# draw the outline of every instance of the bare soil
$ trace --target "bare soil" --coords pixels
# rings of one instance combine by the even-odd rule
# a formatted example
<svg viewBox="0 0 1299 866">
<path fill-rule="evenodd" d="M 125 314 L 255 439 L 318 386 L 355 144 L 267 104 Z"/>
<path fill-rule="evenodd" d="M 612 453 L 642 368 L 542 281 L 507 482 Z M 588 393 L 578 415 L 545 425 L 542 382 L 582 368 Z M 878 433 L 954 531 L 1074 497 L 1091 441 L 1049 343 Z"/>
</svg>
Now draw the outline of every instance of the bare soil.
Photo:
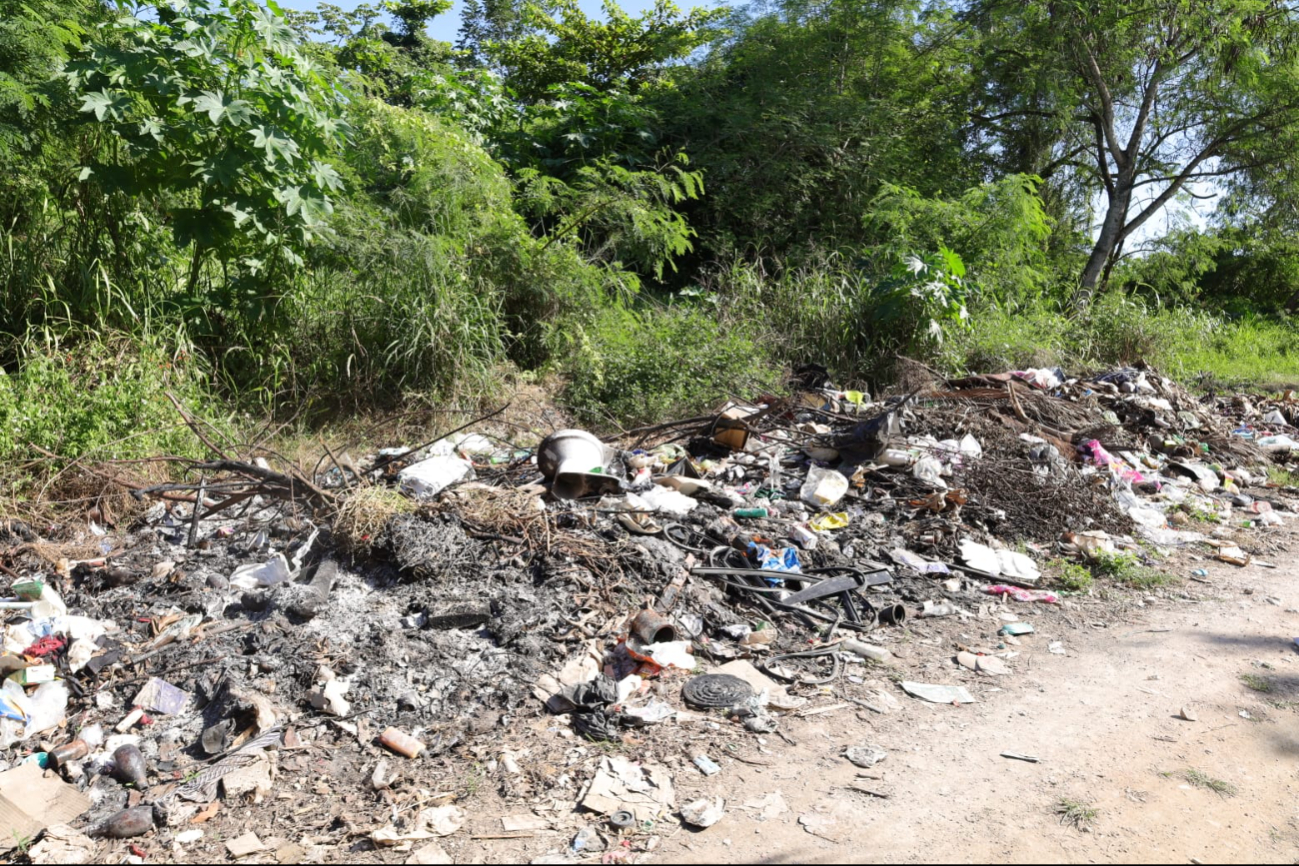
<svg viewBox="0 0 1299 866">
<path fill-rule="evenodd" d="M 657 851 L 630 855 L 639 862 L 1133 862 L 1295 862 L 1299 854 L 1296 761 L 1299 750 L 1299 655 L 1292 640 L 1299 632 L 1299 563 L 1278 550 L 1275 569 L 1185 561 L 1176 570 L 1208 569 L 1207 583 L 1193 582 L 1127 603 L 1101 600 L 1079 603 L 1057 624 L 1022 638 L 1010 675 L 993 679 L 965 671 L 951 661 L 955 645 L 994 642 L 999 619 L 913 621 L 906 676 L 927 682 L 967 684 L 979 703 L 962 706 L 926 704 L 895 690 L 902 706 L 884 716 L 853 706 L 822 714 L 788 718 L 783 728 L 796 747 L 768 735 L 755 754 L 750 734 L 734 734 L 746 758 L 770 762 L 760 767 L 713 752 L 723 773 L 707 779 L 686 762 L 675 768 L 678 804 L 706 795 L 726 798 L 726 817 L 705 831 L 665 826 Z M 573 826 L 520 842 L 443 840 L 456 862 L 526 860 L 567 847 Z M 870 770 L 860 770 L 841 757 L 846 746 L 877 743 L 889 757 Z M 1063 799 L 1096 810 L 1085 831 L 1056 814 Z M 467 830 L 474 835 L 501 831 L 491 808 L 477 811 Z M 1186 781 L 1187 770 L 1228 783 L 1236 794 L 1216 793 Z M 1249 674 L 1272 690 L 1257 692 L 1241 682 Z M 1031 622 L 1042 605 L 1013 605 Z M 1004 752 L 1035 756 L 1038 764 L 1001 756 Z M 1064 656 L 1047 651 L 1054 640 L 1064 643 Z M 852 790 L 856 785 L 887 795 L 885 799 Z M 828 696 L 811 707 L 841 703 Z M 1179 718 L 1184 707 L 1197 721 Z"/>
</svg>

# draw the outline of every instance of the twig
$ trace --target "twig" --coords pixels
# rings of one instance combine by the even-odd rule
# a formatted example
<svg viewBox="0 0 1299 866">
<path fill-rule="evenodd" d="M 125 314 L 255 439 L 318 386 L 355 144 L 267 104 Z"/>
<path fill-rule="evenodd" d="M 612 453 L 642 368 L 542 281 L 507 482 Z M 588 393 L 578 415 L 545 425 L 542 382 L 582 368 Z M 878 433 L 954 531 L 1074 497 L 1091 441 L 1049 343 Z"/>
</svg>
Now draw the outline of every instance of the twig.
<svg viewBox="0 0 1299 866">
<path fill-rule="evenodd" d="M 230 459 L 228 454 L 211 442 L 208 438 L 198 427 L 195 421 L 190 417 L 176 397 L 170 392 L 164 392 L 186 424 L 201 442 L 213 453 L 218 455 L 224 459 Z"/>
<path fill-rule="evenodd" d="M 198 529 L 202 515 L 204 500 L 204 495 L 206 484 L 206 478 L 201 475 L 195 500 L 192 517 L 187 538 L 187 548 L 192 549 L 196 543 Z"/>
</svg>

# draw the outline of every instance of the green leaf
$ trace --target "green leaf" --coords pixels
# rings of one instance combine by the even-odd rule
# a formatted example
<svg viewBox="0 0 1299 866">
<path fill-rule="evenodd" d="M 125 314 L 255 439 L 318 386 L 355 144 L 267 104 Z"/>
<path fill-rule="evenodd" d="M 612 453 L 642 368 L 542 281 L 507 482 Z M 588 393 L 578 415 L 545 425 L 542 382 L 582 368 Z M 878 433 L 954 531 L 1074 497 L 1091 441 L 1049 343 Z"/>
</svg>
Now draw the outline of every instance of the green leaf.
<svg viewBox="0 0 1299 866">
<path fill-rule="evenodd" d="M 332 165 L 318 161 L 312 161 L 312 176 L 316 186 L 322 189 L 337 191 L 343 188 L 342 179 Z"/>
<path fill-rule="evenodd" d="M 194 176 L 199 178 L 205 184 L 231 188 L 236 187 L 243 170 L 243 159 L 237 154 L 227 151 L 202 160 L 198 160 L 191 163 L 195 168 Z"/>
<path fill-rule="evenodd" d="M 322 225 L 333 212 L 332 204 L 326 196 L 306 187 L 291 187 L 282 190 L 287 213 L 291 216 L 299 216 L 307 226 L 312 227 Z"/>
<path fill-rule="evenodd" d="M 162 123 L 157 117 L 150 117 L 141 122 L 139 128 L 139 134 L 143 137 L 151 137 L 157 142 L 162 143 L 164 128 Z"/>
<path fill-rule="evenodd" d="M 298 145 L 279 130 L 264 126 L 253 127 L 249 134 L 253 137 L 253 146 L 265 150 L 268 161 L 273 161 L 278 157 L 291 164 L 298 154 Z"/>
<path fill-rule="evenodd" d="M 93 112 L 97 120 L 102 121 L 107 117 L 116 120 L 121 119 L 121 107 L 127 102 L 122 96 L 104 91 L 97 91 L 84 94 L 83 103 L 80 109 L 83 112 Z"/>
</svg>

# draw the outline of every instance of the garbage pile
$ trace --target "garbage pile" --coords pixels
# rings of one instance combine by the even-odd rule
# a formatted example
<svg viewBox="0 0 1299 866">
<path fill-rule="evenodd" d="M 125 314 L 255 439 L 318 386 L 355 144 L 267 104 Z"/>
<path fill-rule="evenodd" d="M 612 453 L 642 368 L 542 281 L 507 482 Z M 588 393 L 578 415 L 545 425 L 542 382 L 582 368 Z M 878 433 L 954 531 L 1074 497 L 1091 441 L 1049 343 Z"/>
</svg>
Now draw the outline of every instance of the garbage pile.
<svg viewBox="0 0 1299 866">
<path fill-rule="evenodd" d="M 99 528 L 77 544 L 53 545 L 16 520 L 0 525 L 0 569 L 9 575 L 0 694 L 0 801 L 23 816 L 18 837 L 37 863 L 103 855 L 102 840 L 158 838 L 178 853 L 217 811 L 271 803 L 282 776 L 318 780 L 322 771 L 403 813 L 367 834 L 373 846 L 406 850 L 455 833 L 465 821 L 452 792 L 432 796 L 377 752 L 444 773 L 458 755 L 485 752 L 522 786 L 518 756 L 486 747 L 522 719 L 544 717 L 582 741 L 638 742 L 645 731 L 701 719 L 758 737 L 782 736 L 783 719 L 829 688 L 854 706 L 889 713 L 899 699 L 883 688 L 851 695 L 868 666 L 898 664 L 889 644 L 916 619 L 968 618 L 1020 604 L 1059 606 L 1063 594 L 1045 587 L 1044 563 L 1062 556 L 1086 561 L 1190 547 L 1242 566 L 1252 562 L 1236 531 L 1278 525 L 1296 516 L 1267 470 L 1295 451 L 1296 400 L 1200 399 L 1150 369 L 1124 368 L 1085 378 L 1039 369 L 937 382 L 877 401 L 819 378 L 789 396 L 728 403 L 711 416 L 661 424 L 608 441 L 581 430 L 558 430 L 530 448 L 463 430 L 420 447 L 387 449 L 363 461 L 332 454 L 311 472 L 223 455 L 189 467 L 191 481 L 134 487 L 134 498 L 151 504 L 125 532 Z M 624 836 L 676 810 L 670 771 L 605 755 L 572 799 Z M 996 648 L 958 653 L 954 664 L 978 675 L 1005 676 L 1016 640 L 1034 628 L 1014 614 L 997 621 Z M 965 686 L 902 681 L 903 694 L 940 705 L 976 700 Z M 725 804 L 707 799 L 681 805 L 681 820 L 703 828 L 721 819 Z M 225 844 L 232 857 L 299 844 L 248 834 Z M 354 834 L 337 809 L 313 825 L 317 839 Z M 706 777 L 721 769 L 702 751 L 689 762 Z M 865 746 L 847 757 L 857 763 L 880 760 Z"/>
</svg>

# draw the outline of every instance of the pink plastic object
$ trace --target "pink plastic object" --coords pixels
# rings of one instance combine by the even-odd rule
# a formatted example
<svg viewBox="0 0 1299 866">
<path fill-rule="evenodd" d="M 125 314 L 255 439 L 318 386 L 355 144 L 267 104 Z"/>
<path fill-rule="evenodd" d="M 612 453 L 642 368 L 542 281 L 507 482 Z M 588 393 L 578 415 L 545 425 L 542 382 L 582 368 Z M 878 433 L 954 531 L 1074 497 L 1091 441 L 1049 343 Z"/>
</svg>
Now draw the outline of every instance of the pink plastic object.
<svg viewBox="0 0 1299 866">
<path fill-rule="evenodd" d="M 1122 480 L 1138 483 L 1144 481 L 1144 477 L 1122 460 L 1111 455 L 1101 444 L 1098 440 L 1093 439 L 1085 442 L 1078 446 L 1079 450 L 1089 457 L 1092 462 L 1099 466 L 1103 466 L 1109 469 Z"/>
<path fill-rule="evenodd" d="M 1030 590 L 1004 585 L 994 585 L 985 588 L 985 593 L 995 595 L 1008 595 L 1017 601 L 1026 602 L 1032 602 L 1036 601 L 1048 603 L 1058 603 L 1059 599 L 1055 593 L 1039 590 Z"/>
</svg>

